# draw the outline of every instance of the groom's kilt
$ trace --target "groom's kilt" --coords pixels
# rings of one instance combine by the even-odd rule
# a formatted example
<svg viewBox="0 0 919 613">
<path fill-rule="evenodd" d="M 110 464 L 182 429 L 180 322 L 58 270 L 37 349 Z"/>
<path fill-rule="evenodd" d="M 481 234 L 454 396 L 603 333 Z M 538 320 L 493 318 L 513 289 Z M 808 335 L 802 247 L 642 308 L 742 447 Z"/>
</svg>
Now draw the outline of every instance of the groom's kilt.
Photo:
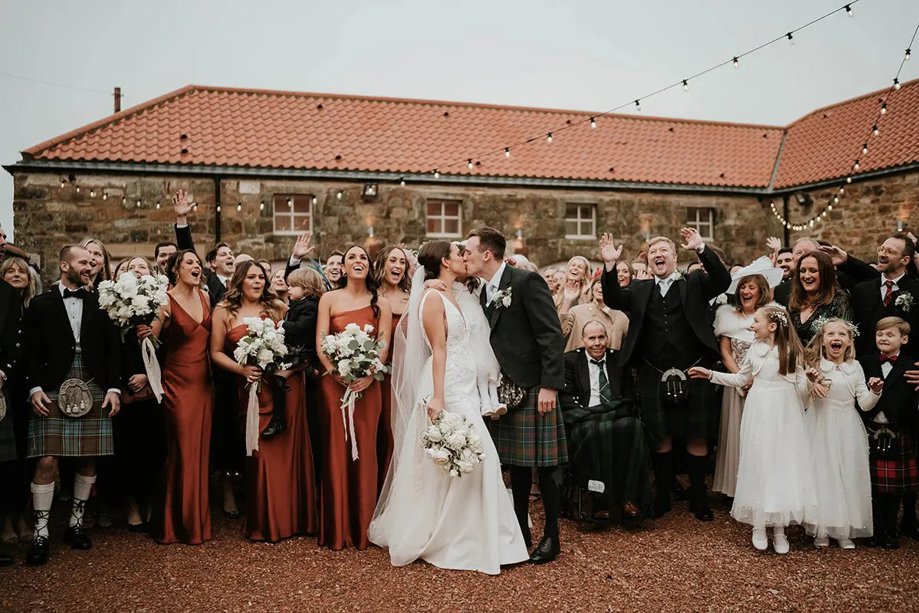
<svg viewBox="0 0 919 613">
<path fill-rule="evenodd" d="M 719 435 L 716 387 L 710 382 L 703 379 L 687 379 L 689 396 L 686 402 L 676 406 L 665 403 L 661 391 L 661 372 L 643 360 L 639 360 L 637 370 L 640 395 L 640 417 L 653 440 L 658 441 L 669 436 L 688 438 L 713 438 Z M 708 368 L 710 364 L 698 364 Z"/>
<path fill-rule="evenodd" d="M 538 399 L 539 387 L 529 388 L 522 406 L 510 410 L 498 420 L 486 420 L 501 463 L 505 465 L 521 466 L 554 467 L 568 462 L 567 444 L 561 410 L 558 406 L 552 411 L 543 415 L 538 413 Z"/>
<path fill-rule="evenodd" d="M 39 416 L 33 413 L 30 418 L 28 432 L 28 458 L 47 456 L 72 457 L 113 455 L 112 419 L 108 415 L 109 409 L 101 409 L 105 393 L 98 384 L 90 380 L 88 372 L 84 370 L 81 353 L 75 353 L 72 365 L 65 379 L 76 378 L 87 382 L 93 401 L 92 411 L 81 417 L 69 417 L 61 413 L 58 404 L 58 390 L 44 390 L 46 395 L 52 400 L 48 416 Z"/>
</svg>

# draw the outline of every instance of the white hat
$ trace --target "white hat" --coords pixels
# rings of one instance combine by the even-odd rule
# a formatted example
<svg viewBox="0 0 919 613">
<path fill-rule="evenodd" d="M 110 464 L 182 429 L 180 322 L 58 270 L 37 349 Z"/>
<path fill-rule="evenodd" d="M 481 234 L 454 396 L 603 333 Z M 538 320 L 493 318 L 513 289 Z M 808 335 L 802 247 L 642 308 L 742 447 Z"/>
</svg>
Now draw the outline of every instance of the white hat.
<svg viewBox="0 0 919 613">
<path fill-rule="evenodd" d="M 783 276 L 783 269 L 774 267 L 769 257 L 765 256 L 761 256 L 749 265 L 739 270 L 732 274 L 732 280 L 730 285 L 726 292 L 728 294 L 735 294 L 739 281 L 746 276 L 755 275 L 762 275 L 766 280 L 770 288 L 774 288 L 782 282 Z"/>
</svg>

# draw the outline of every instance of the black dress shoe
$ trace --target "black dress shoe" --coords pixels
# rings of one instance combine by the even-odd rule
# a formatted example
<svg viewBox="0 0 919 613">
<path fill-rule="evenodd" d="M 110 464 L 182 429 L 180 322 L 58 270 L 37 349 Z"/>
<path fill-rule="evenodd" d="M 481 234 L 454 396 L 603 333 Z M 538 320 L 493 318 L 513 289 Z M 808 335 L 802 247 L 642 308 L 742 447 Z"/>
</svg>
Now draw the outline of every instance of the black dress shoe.
<svg viewBox="0 0 919 613">
<path fill-rule="evenodd" d="M 880 547 L 883 545 L 884 541 L 883 537 L 879 535 L 875 535 L 864 540 L 863 545 L 867 547 L 874 548 Z"/>
<path fill-rule="evenodd" d="M 895 536 L 889 536 L 885 538 L 885 539 L 882 545 L 883 548 L 892 550 L 900 548 L 899 538 Z"/>
<path fill-rule="evenodd" d="M 28 553 L 25 559 L 26 565 L 35 566 L 43 565 L 48 559 L 50 548 L 48 538 L 43 536 L 36 536 L 33 540 Z"/>
<path fill-rule="evenodd" d="M 552 537 L 544 536 L 530 557 L 530 562 L 534 564 L 544 564 L 555 560 L 560 552 L 560 547 L 558 537 Z"/>
<path fill-rule="evenodd" d="M 274 412 L 271 417 L 269 422 L 265 429 L 261 433 L 261 438 L 269 439 L 282 432 L 285 430 L 285 425 L 276 411 Z"/>
<path fill-rule="evenodd" d="M 15 557 L 8 555 L 0 555 L 0 566 L 5 566 L 12 565 L 15 561 Z"/>
<path fill-rule="evenodd" d="M 696 507 L 691 511 L 697 520 L 706 522 L 713 521 L 714 517 L 712 510 L 706 506 Z"/>
<path fill-rule="evenodd" d="M 92 549 L 92 542 L 81 527 L 74 526 L 68 528 L 64 536 L 65 542 L 69 542 L 73 549 L 84 550 Z"/>
</svg>

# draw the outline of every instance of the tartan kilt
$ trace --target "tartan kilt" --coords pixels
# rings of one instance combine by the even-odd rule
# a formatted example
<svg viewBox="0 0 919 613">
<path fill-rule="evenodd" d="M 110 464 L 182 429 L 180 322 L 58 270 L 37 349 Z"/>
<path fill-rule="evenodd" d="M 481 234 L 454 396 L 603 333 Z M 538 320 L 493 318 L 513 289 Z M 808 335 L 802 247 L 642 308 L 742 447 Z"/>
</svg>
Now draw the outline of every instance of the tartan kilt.
<svg viewBox="0 0 919 613">
<path fill-rule="evenodd" d="M 717 438 L 719 434 L 718 411 L 719 405 L 716 386 L 705 379 L 687 379 L 689 394 L 687 401 L 681 405 L 676 406 L 665 403 L 661 393 L 661 372 L 643 360 L 637 364 L 637 379 L 639 394 L 639 415 L 650 436 L 655 443 L 668 436 L 686 438 Z M 700 362 L 701 366 L 710 367 L 708 363 Z"/>
<path fill-rule="evenodd" d="M 567 463 L 568 459 L 565 429 L 560 406 L 545 415 L 540 415 L 537 409 L 539 386 L 528 389 L 523 405 L 510 410 L 498 420 L 486 420 L 501 463 L 510 466 L 525 466 L 552 467 Z"/>
<path fill-rule="evenodd" d="M 85 416 L 74 418 L 62 414 L 58 405 L 59 390 L 44 391 L 51 400 L 49 415 L 44 418 L 33 413 L 30 417 L 28 432 L 28 458 L 47 456 L 76 457 L 114 455 L 112 420 L 101 407 L 106 392 L 94 382 L 90 381 L 88 373 L 84 368 L 81 353 L 75 353 L 73 362 L 65 379 L 75 378 L 87 382 L 93 401 L 93 408 Z"/>
<path fill-rule="evenodd" d="M 900 432 L 895 440 L 887 458 L 881 458 L 872 449 L 869 455 L 869 463 L 873 494 L 891 495 L 895 496 L 919 491 L 919 467 L 910 437 L 907 433 Z M 877 430 L 870 425 L 868 426 L 869 438 Z"/>
</svg>

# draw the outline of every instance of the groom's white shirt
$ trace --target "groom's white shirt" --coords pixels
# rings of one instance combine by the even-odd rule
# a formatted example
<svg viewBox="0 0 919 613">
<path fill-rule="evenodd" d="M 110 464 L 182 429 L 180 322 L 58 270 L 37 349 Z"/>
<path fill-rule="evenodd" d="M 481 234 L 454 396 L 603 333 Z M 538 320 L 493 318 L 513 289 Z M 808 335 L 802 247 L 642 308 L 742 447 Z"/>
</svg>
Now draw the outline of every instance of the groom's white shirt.
<svg viewBox="0 0 919 613">
<path fill-rule="evenodd" d="M 497 270 L 491 279 L 487 281 L 485 289 L 486 293 L 486 304 L 490 303 L 495 293 L 499 287 L 501 278 L 507 265 L 507 262 L 502 262 L 501 266 Z"/>
</svg>

